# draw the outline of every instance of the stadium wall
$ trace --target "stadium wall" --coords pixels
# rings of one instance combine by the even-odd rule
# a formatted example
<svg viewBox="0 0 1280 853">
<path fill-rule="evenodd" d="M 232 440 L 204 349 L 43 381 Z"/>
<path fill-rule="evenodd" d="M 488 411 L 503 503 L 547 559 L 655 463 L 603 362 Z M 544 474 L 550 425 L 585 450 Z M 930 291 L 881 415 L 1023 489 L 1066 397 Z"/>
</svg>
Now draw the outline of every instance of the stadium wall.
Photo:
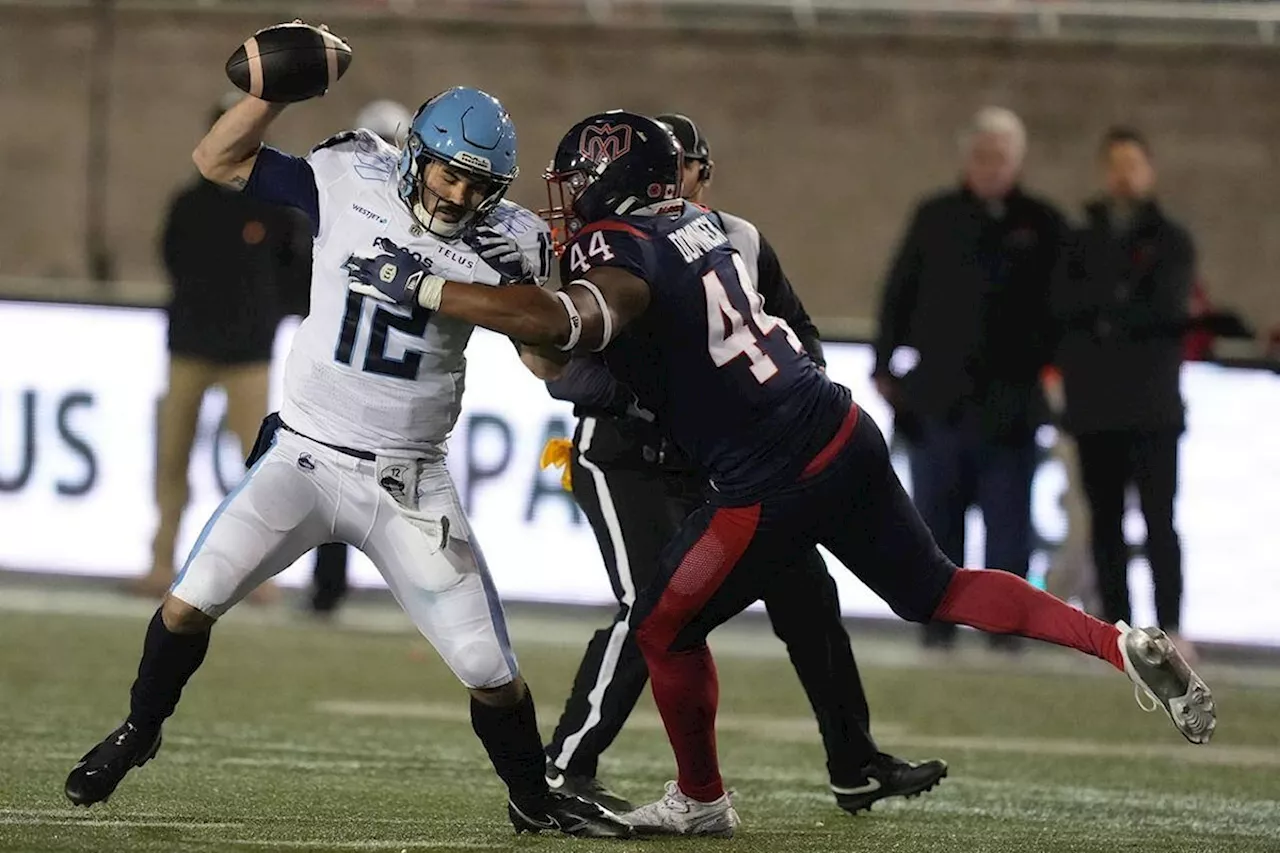
<svg viewBox="0 0 1280 853">
<path fill-rule="evenodd" d="M 1090 191 L 1095 140 L 1109 122 L 1131 122 L 1147 131 L 1154 143 L 1168 206 L 1199 238 L 1205 275 L 1214 295 L 1261 324 L 1280 320 L 1280 293 L 1270 274 L 1280 263 L 1280 213 L 1274 140 L 1280 137 L 1280 113 L 1271 106 L 1280 58 L 1267 49 L 1146 47 L 914 38 L 832 37 L 432 23 L 365 17 L 332 22 L 355 47 L 355 60 L 347 77 L 324 100 L 292 109 L 280 120 L 273 142 L 297 152 L 344 127 L 367 99 L 390 96 L 412 104 L 451 84 L 476 84 L 504 98 L 521 132 L 524 171 L 512 197 L 535 206 L 545 197 L 538 176 L 561 131 L 589 111 L 624 105 L 639 111 L 685 110 L 702 122 L 720 165 L 713 201 L 756 220 L 774 243 L 815 316 L 856 317 L 873 314 L 881 275 L 915 198 L 954 179 L 956 130 L 975 107 L 991 101 L 1021 111 L 1031 131 L 1029 186 L 1073 207 Z M 91 24 L 87 10 L 9 6 L 0 10 L 0 179 L 6 203 L 0 211 L 0 276 L 85 275 L 85 217 Z M 221 69 L 227 55 L 250 31 L 275 21 L 248 12 L 120 12 L 109 66 L 111 101 L 107 135 L 108 243 L 118 277 L 157 278 L 156 235 L 167 196 L 193 173 L 188 158 L 215 98 L 229 87 Z"/>
</svg>

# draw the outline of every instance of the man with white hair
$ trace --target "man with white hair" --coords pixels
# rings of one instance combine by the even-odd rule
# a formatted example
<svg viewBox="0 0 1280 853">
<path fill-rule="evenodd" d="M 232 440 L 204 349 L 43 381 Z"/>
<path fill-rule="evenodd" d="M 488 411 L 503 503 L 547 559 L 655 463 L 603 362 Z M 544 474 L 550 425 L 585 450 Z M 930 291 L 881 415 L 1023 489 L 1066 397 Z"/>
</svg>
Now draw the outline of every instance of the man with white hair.
<svg viewBox="0 0 1280 853">
<path fill-rule="evenodd" d="M 943 551 L 953 562 L 963 565 L 965 514 L 971 504 L 981 508 L 986 528 L 986 565 L 1026 577 L 1032 545 L 1031 488 L 1036 462 L 1035 431 L 1048 415 L 1038 376 L 1054 354 L 1054 336 L 1049 291 L 1065 228 L 1063 217 L 1052 205 L 1023 191 L 1019 182 L 1027 141 L 1023 122 L 1007 108 L 986 107 L 978 111 L 961 137 L 963 164 L 961 185 L 930 196 L 918 205 L 889 272 L 882 303 L 874 376 L 878 389 L 894 407 L 897 427 L 908 440 L 914 501 Z M 925 626 L 925 645 L 949 648 L 955 641 L 955 626 L 933 623 Z M 900 377 L 891 372 L 891 357 L 899 346 L 912 346 L 918 353 L 917 365 Z M 1017 649 L 1015 638 L 991 635 L 994 648 Z"/>
<path fill-rule="evenodd" d="M 355 127 L 371 130 L 385 141 L 398 146 L 398 137 L 407 132 L 413 116 L 408 108 L 398 102 L 387 99 L 380 99 L 371 102 L 361 109 L 356 118 Z"/>
</svg>

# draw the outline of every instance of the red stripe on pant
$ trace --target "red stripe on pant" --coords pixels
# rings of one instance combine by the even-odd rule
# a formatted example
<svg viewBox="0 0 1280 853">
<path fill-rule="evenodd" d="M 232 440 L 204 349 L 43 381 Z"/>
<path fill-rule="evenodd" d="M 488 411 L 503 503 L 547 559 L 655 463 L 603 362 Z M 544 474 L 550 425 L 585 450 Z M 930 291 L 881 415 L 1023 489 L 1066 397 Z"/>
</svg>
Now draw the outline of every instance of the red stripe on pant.
<svg viewBox="0 0 1280 853">
<path fill-rule="evenodd" d="M 678 635 L 705 607 L 749 547 L 758 526 L 761 509 L 758 504 L 746 507 L 717 509 L 705 531 L 683 557 L 654 608 L 636 631 L 636 638 L 648 666 L 653 695 L 677 760 L 679 789 L 686 795 L 701 802 L 712 802 L 725 794 L 716 749 L 715 720 L 718 701 L 718 682 L 714 662 L 705 643 L 693 649 L 675 652 L 670 650 Z"/>
</svg>

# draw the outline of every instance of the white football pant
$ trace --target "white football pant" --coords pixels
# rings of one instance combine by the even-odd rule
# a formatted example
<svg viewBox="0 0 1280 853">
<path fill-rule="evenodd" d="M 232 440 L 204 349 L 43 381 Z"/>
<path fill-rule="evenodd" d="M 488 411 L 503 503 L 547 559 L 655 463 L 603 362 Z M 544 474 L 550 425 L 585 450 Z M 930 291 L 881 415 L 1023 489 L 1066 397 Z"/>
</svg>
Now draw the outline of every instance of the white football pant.
<svg viewBox="0 0 1280 853">
<path fill-rule="evenodd" d="M 362 550 L 372 561 L 411 620 L 467 688 L 492 688 L 511 682 L 519 672 L 509 642 L 503 611 L 443 460 L 422 463 L 416 486 L 418 512 L 401 507 L 377 482 L 377 462 L 362 460 L 281 428 L 272 446 L 221 504 L 205 526 L 171 590 L 176 598 L 217 619 L 246 595 L 321 543 L 342 541 Z"/>
</svg>

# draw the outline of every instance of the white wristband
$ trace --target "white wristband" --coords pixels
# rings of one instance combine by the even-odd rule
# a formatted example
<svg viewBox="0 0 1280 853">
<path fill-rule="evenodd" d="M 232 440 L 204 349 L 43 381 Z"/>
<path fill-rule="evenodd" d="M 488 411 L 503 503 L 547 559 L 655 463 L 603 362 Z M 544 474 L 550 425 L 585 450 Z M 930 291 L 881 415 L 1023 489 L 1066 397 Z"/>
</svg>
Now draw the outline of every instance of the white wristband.
<svg viewBox="0 0 1280 853">
<path fill-rule="evenodd" d="M 442 298 L 442 290 L 446 279 L 438 275 L 428 274 L 423 279 L 418 289 L 417 301 L 420 306 L 428 310 L 435 311 L 439 309 Z"/>
<path fill-rule="evenodd" d="M 560 300 L 569 318 L 570 329 L 568 343 L 557 348 L 562 351 L 571 351 L 576 347 L 580 338 L 582 327 L 582 321 L 579 313 L 571 298 L 563 290 L 554 292 L 554 296 Z"/>
<path fill-rule="evenodd" d="M 602 318 L 602 338 L 600 344 L 592 350 L 598 352 L 606 348 L 611 341 L 613 331 L 611 313 L 608 305 L 598 287 L 592 282 L 586 279 L 576 279 L 569 284 L 581 286 L 589 291 L 597 303 Z"/>
</svg>

